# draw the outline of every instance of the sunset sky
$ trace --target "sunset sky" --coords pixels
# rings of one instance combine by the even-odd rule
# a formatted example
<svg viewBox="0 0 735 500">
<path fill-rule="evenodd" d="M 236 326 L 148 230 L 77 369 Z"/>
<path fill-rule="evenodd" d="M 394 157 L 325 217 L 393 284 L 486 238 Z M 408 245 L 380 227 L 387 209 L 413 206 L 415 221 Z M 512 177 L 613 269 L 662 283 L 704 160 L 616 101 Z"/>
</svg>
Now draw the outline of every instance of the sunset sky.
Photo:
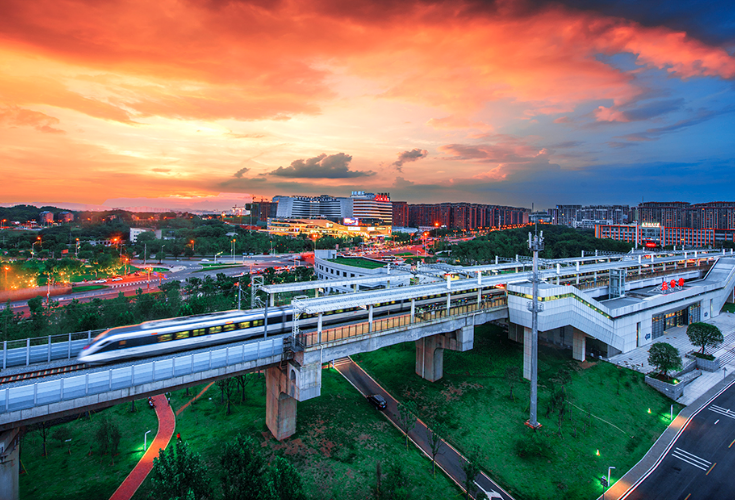
<svg viewBox="0 0 735 500">
<path fill-rule="evenodd" d="M 465 201 L 546 208 L 561 203 L 638 203 L 642 200 L 735 201 L 735 131 L 735 71 L 735 8 L 731 2 L 659 1 L 545 1 L 409 2 L 167 0 L 141 1 L 2 0 L 0 12 L 0 202 L 76 203 L 93 205 L 226 208 L 238 200 L 296 194 L 348 195 L 353 190 L 390 192 L 392 199 L 416 202 Z"/>
</svg>

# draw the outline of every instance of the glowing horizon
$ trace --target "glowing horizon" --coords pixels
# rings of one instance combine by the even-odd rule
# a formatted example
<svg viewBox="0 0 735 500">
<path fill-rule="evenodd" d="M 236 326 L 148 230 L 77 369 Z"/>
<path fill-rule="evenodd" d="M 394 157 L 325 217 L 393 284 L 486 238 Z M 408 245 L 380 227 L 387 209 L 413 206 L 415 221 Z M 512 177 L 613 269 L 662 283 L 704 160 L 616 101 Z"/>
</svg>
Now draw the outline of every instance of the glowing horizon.
<svg viewBox="0 0 735 500">
<path fill-rule="evenodd" d="M 700 35 L 693 7 L 691 30 L 668 18 L 638 20 L 599 9 L 582 10 L 559 3 L 494 2 L 404 3 L 275 2 L 271 7 L 247 1 L 118 1 L 101 4 L 82 1 L 10 1 L 0 6 L 0 142 L 4 179 L 1 201 L 8 203 L 40 201 L 113 206 L 195 206 L 205 201 L 298 194 L 348 196 L 351 190 L 390 192 L 392 199 L 416 202 L 463 201 L 541 207 L 562 203 L 637 203 L 641 198 L 707 201 L 729 197 L 733 143 L 728 134 L 735 64 L 733 39 Z"/>
</svg>

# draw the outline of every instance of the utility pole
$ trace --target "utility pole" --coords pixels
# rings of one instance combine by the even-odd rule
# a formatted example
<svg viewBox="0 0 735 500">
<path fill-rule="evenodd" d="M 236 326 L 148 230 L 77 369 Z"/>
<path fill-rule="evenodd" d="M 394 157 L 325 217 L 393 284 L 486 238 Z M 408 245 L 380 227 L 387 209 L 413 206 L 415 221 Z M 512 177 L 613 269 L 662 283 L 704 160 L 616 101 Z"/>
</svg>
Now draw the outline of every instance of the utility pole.
<svg viewBox="0 0 735 500">
<path fill-rule="evenodd" d="M 534 236 L 529 231 L 529 249 L 533 252 L 532 275 L 532 320 L 531 347 L 532 345 L 531 360 L 531 381 L 530 398 L 530 417 L 527 423 L 531 428 L 536 429 L 541 426 L 537 420 L 537 396 L 538 348 L 538 314 L 539 310 L 538 297 L 538 285 L 539 281 L 538 270 L 538 253 L 543 250 L 543 230 L 539 236 L 537 223 Z"/>
<path fill-rule="evenodd" d="M 144 243 L 144 267 L 147 263 L 147 243 Z"/>
</svg>

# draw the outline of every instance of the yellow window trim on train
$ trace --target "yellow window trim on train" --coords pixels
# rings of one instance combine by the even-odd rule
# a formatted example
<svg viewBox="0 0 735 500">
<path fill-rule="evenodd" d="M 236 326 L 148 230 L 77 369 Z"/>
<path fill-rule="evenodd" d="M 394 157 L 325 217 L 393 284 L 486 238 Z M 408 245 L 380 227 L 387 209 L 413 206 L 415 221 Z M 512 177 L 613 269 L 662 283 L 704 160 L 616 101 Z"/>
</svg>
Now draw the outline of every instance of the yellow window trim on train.
<svg viewBox="0 0 735 500">
<path fill-rule="evenodd" d="M 188 338 L 190 333 L 190 331 L 186 331 L 177 332 L 176 335 L 176 340 Z"/>
</svg>

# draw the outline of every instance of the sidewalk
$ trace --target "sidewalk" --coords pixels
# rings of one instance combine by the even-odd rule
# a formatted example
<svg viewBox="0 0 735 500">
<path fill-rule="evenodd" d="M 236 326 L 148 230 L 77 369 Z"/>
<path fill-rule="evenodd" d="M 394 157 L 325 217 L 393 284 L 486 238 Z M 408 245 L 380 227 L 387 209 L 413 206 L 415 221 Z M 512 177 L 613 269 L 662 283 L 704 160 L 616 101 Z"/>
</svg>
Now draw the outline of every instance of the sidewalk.
<svg viewBox="0 0 735 500">
<path fill-rule="evenodd" d="M 153 459 L 159 455 L 159 449 L 165 449 L 169 442 L 173 434 L 175 426 L 175 417 L 165 395 L 158 395 L 153 397 L 155 408 L 159 423 L 158 431 L 155 438 L 138 463 L 110 498 L 110 500 L 127 500 L 131 499 L 151 470 L 153 465 Z"/>
<path fill-rule="evenodd" d="M 644 457 L 605 493 L 605 498 L 609 500 L 623 500 L 634 487 L 644 479 L 648 474 L 663 458 L 679 435 L 683 432 L 690 420 L 713 399 L 735 382 L 735 376 L 731 375 L 725 380 L 721 380 L 680 412 L 674 420 L 654 444 Z"/>
<path fill-rule="evenodd" d="M 685 405 L 690 405 L 722 380 L 725 373 L 735 373 L 735 314 L 723 312 L 716 317 L 705 322 L 717 326 L 723 333 L 724 341 L 722 345 L 716 348 L 708 348 L 706 352 L 720 359 L 721 369 L 715 372 L 706 372 L 685 387 L 682 395 L 676 402 Z M 646 374 L 655 370 L 652 366 L 648 364 L 648 352 L 652 343 L 609 358 L 608 362 Z M 680 326 L 665 331 L 663 336 L 655 339 L 654 343 L 665 342 L 678 349 L 685 365 L 692 361 L 684 357 L 687 352 L 700 349 L 691 344 L 686 333 L 687 326 Z"/>
</svg>

